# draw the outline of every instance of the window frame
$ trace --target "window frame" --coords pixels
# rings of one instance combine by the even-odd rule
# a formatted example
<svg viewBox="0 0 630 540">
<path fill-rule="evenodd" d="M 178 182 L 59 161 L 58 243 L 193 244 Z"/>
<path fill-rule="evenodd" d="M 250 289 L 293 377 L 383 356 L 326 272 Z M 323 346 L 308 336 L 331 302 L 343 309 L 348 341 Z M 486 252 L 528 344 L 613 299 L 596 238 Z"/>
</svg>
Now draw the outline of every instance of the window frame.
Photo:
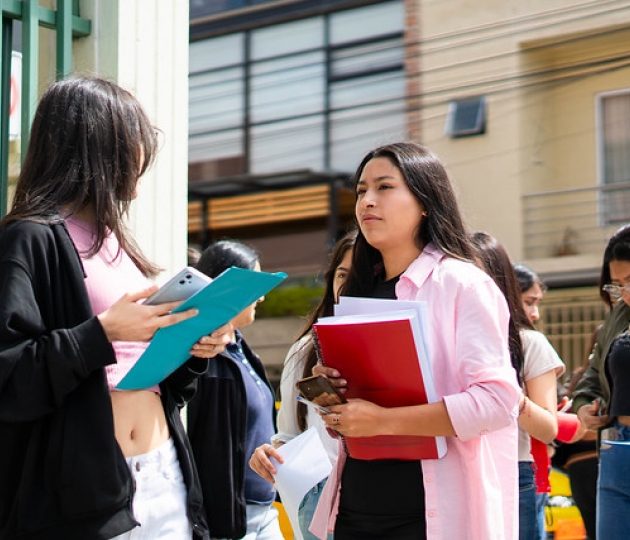
<svg viewBox="0 0 630 540">
<path fill-rule="evenodd" d="M 24 158 L 28 144 L 30 128 L 38 100 L 39 28 L 46 28 L 56 32 L 56 67 L 57 81 L 72 72 L 72 42 L 73 38 L 91 35 L 91 21 L 80 17 L 79 0 L 56 0 L 57 10 L 40 6 L 38 0 L 0 0 L 2 11 L 2 19 L 0 23 L 0 191 L 0 217 L 6 215 L 8 202 L 9 117 L 12 44 L 12 27 L 14 19 L 22 22 L 22 39 L 21 120 L 21 157 Z"/>
<path fill-rule="evenodd" d="M 368 39 L 364 38 L 332 44 L 330 36 L 331 20 L 336 14 L 366 7 L 362 5 L 308 17 L 300 20 L 323 17 L 323 41 L 320 47 L 301 49 L 276 55 L 269 55 L 259 59 L 254 59 L 249 47 L 253 33 L 266 27 L 253 28 L 233 33 L 243 35 L 246 43 L 241 62 L 236 64 L 245 70 L 242 100 L 244 104 L 244 121 L 237 129 L 243 134 L 241 155 L 245 164 L 245 173 L 250 173 L 256 170 L 252 145 L 256 142 L 253 138 L 253 130 L 264 130 L 266 126 L 278 123 L 305 120 L 310 117 L 323 119 L 323 160 L 320 167 L 315 168 L 330 169 L 332 160 L 331 143 L 332 128 L 331 123 L 331 115 L 353 109 L 353 107 L 335 108 L 330 100 L 337 84 L 354 81 L 359 82 L 368 76 L 400 73 L 400 77 L 405 80 L 405 70 L 404 21 L 399 32 L 388 32 Z M 253 112 L 252 92 L 256 66 L 261 66 L 268 62 L 281 62 L 286 59 L 296 57 L 323 52 L 324 71 L 322 80 L 324 93 L 321 110 L 312 110 L 304 114 L 292 114 L 257 120 Z M 335 74 L 333 70 L 337 55 L 345 51 L 360 50 L 374 45 L 376 53 L 380 44 L 387 45 L 391 44 L 400 47 L 400 56 L 374 69 L 365 69 L 349 70 L 345 73 Z M 204 73 L 218 72 L 221 68 L 201 70 L 191 65 L 190 72 L 191 78 Z M 404 84 L 398 99 L 406 112 L 407 95 Z M 194 133 L 193 138 L 213 134 L 213 130 L 202 133 Z M 381 103 L 367 103 L 360 107 L 366 109 Z M 215 37 L 222 38 L 232 34 L 223 34 Z M 384 5 L 390 2 L 377 2 Z M 198 43 L 201 39 L 192 41 Z M 307 68 L 308 64 L 302 67 Z"/>
<path fill-rule="evenodd" d="M 455 139 L 481 135 L 486 135 L 487 113 L 487 101 L 485 95 L 473 96 L 449 101 L 444 130 L 444 133 L 451 138 Z M 461 127 L 457 128 L 457 116 L 460 108 L 468 105 L 477 105 L 477 112 L 474 125 L 467 127 Z"/>
<path fill-rule="evenodd" d="M 628 221 L 622 218 L 614 219 L 609 219 L 609 208 L 606 200 L 608 193 L 614 191 L 613 186 L 619 185 L 619 189 L 627 190 L 630 182 L 625 182 L 619 183 L 606 181 L 606 164 L 605 155 L 606 153 L 604 131 L 604 101 L 608 98 L 626 95 L 630 101 L 630 87 L 611 91 L 599 92 L 595 97 L 595 125 L 597 176 L 597 212 L 599 227 L 617 226 Z M 630 152 L 630 131 L 629 134 L 629 147 L 628 151 Z"/>
</svg>

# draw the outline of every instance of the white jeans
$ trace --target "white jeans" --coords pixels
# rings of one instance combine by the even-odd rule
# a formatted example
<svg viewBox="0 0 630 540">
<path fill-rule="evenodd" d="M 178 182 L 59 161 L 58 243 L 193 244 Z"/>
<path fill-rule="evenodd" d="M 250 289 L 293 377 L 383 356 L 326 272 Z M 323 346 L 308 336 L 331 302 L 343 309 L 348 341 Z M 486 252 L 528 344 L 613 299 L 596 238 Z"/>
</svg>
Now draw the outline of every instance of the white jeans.
<svg viewBox="0 0 630 540">
<path fill-rule="evenodd" d="M 135 491 L 133 501 L 133 515 L 141 525 L 115 538 L 111 540 L 190 540 L 192 536 L 192 528 L 187 515 L 187 493 L 173 440 L 169 440 L 149 453 L 126 458 L 127 463 L 135 483 Z"/>
<path fill-rule="evenodd" d="M 246 535 L 239 540 L 283 540 L 284 538 L 280 528 L 277 509 L 273 506 L 247 504 L 246 508 L 247 526 Z M 212 540 L 229 540 L 227 539 L 213 538 Z"/>
</svg>

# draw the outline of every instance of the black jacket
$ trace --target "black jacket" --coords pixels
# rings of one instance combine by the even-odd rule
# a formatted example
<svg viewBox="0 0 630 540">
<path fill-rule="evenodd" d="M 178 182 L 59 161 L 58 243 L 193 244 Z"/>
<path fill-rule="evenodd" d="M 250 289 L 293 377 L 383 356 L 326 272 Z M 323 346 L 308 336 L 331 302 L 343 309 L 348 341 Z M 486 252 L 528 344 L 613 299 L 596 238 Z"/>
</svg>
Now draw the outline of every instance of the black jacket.
<svg viewBox="0 0 630 540">
<path fill-rule="evenodd" d="M 246 504 L 244 492 L 245 467 L 249 466 L 249 456 L 245 454 L 246 442 L 247 408 L 244 383 L 239 368 L 225 352 L 211 360 L 206 372 L 199 380 L 197 392 L 188 407 L 188 432 L 202 485 L 205 508 L 212 537 L 237 539 L 246 534 Z M 253 352 L 245 340 L 241 338 L 243 352 L 258 375 L 273 392 L 259 356 Z M 275 422 L 275 406 L 271 413 Z"/>
<path fill-rule="evenodd" d="M 137 525 L 130 508 L 134 487 L 125 459 L 115 439 L 112 410 L 104 367 L 115 362 L 114 352 L 98 320 L 91 311 L 81 261 L 62 220 L 54 217 L 13 222 L 0 229 L 0 538 L 38 540 L 97 540 L 111 538 Z M 161 385 L 164 408 L 188 490 L 188 512 L 198 538 L 208 538 L 198 478 L 191 457 L 190 448 L 179 415 L 179 409 L 192 394 L 196 377 L 207 365 L 207 361 L 190 360 Z"/>
</svg>

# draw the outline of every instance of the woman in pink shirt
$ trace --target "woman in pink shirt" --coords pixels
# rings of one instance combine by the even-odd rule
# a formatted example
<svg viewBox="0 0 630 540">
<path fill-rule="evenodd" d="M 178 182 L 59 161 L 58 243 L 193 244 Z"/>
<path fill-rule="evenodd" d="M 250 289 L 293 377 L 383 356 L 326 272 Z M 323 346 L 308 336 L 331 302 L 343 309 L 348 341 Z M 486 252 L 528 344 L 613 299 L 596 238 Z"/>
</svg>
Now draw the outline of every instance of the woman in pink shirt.
<svg viewBox="0 0 630 540">
<path fill-rule="evenodd" d="M 411 142 L 387 145 L 366 154 L 355 175 L 356 217 L 360 229 L 354 250 L 352 268 L 341 293 L 345 295 L 427 301 L 431 359 L 438 401 L 430 404 L 387 409 L 360 399 L 332 408 L 332 414 L 322 416 L 329 427 L 344 437 L 367 437 L 379 435 L 446 436 L 448 453 L 442 459 L 414 461 L 392 460 L 358 460 L 342 454 L 336 473 L 331 476 L 310 529 L 323 538 L 325 522 L 338 540 L 371 539 L 427 539 L 508 540 L 517 538 L 518 487 L 516 415 L 520 392 L 508 352 L 508 310 L 503 296 L 491 278 L 472 263 L 473 253 L 450 181 L 441 163 L 431 152 Z M 318 366 L 314 371 L 327 374 L 340 387 L 353 385 L 334 369 Z"/>
</svg>

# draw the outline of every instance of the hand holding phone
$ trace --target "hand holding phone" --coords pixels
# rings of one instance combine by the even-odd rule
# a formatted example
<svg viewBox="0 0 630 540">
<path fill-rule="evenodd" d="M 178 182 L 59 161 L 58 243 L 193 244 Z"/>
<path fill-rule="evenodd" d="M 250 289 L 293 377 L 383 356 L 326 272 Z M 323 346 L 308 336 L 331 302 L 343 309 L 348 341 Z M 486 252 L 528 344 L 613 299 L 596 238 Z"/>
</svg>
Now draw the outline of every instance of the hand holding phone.
<svg viewBox="0 0 630 540">
<path fill-rule="evenodd" d="M 297 381 L 296 386 L 300 393 L 305 399 L 319 407 L 323 407 L 329 413 L 328 407 L 345 403 L 348 401 L 345 398 L 325 375 L 321 374 L 301 379 Z"/>
</svg>

